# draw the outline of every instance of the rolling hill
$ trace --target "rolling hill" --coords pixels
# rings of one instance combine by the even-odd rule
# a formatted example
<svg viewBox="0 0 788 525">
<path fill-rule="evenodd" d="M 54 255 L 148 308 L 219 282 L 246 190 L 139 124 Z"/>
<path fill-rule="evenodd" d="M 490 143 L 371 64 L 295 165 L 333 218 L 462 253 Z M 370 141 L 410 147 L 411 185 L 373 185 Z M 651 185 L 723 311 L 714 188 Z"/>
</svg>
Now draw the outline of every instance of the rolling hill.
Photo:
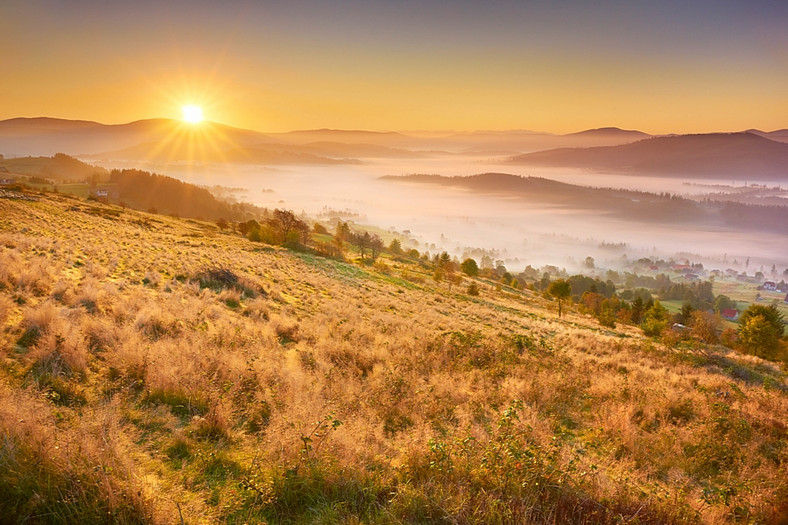
<svg viewBox="0 0 788 525">
<path fill-rule="evenodd" d="M 145 213 L 56 194 L 36 194 L 23 199 L 3 190 L 0 199 L 0 514 L 9 523 L 414 523 L 655 524 L 734 523 L 780 523 L 788 513 L 786 429 L 788 378 L 777 364 L 694 339 L 669 343 L 647 337 L 634 326 L 604 327 L 572 305 L 563 319 L 543 295 L 464 275 L 459 284 L 436 281 L 421 261 L 384 256 L 374 266 L 328 259 L 253 242 L 205 223 Z"/>
<path fill-rule="evenodd" d="M 270 135 L 205 121 L 198 126 L 167 119 L 144 120 L 120 125 L 106 125 L 94 122 L 46 118 L 17 118 L 0 122 L 0 152 L 8 156 L 50 156 L 56 153 L 66 153 L 95 161 L 110 160 L 171 162 L 175 163 L 184 161 L 249 163 L 275 165 L 282 164 L 324 165 L 337 164 L 358 164 L 357 158 L 419 158 L 421 153 L 391 146 L 395 144 L 417 144 L 419 140 L 395 133 L 335 130 L 301 131 Z"/>
<path fill-rule="evenodd" d="M 85 121 L 76 121 L 41 117 L 37 118 L 20 118 L 0 121 L 0 152 L 7 155 L 52 155 L 59 152 L 80 156 L 124 149 L 151 143 L 174 145 L 189 142 L 198 150 L 208 150 L 230 146 L 236 147 L 272 141 L 266 135 L 253 131 L 240 129 L 212 122 L 204 122 L 197 126 L 170 119 L 153 119 L 137 121 L 125 124 L 109 125 Z"/>
<path fill-rule="evenodd" d="M 788 177 L 788 144 L 773 141 L 752 133 L 731 133 L 727 134 L 706 134 L 657 137 L 617 146 L 585 148 L 563 148 L 515 156 L 508 161 L 512 164 L 536 166 L 571 167 L 636 174 L 658 174 L 662 175 L 734 178 L 739 180 L 780 179 Z"/>
</svg>

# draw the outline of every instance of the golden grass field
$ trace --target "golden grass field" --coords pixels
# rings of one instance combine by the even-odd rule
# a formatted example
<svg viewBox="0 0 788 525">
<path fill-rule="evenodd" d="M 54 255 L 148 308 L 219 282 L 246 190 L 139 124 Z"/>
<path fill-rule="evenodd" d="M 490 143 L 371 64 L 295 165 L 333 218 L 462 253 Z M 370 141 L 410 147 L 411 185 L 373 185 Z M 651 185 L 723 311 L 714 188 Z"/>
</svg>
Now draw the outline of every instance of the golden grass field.
<svg viewBox="0 0 788 525">
<path fill-rule="evenodd" d="M 780 366 L 721 347 L 695 343 L 669 348 L 628 326 L 610 330 L 572 309 L 559 320 L 555 304 L 529 291 L 500 290 L 480 280 L 480 296 L 466 295 L 467 282 L 451 287 L 433 282 L 429 268 L 388 258 L 371 268 L 256 243 L 203 222 L 149 214 L 56 194 L 45 194 L 37 201 L 0 198 L 0 523 L 40 523 L 788 523 L 788 381 Z"/>
</svg>

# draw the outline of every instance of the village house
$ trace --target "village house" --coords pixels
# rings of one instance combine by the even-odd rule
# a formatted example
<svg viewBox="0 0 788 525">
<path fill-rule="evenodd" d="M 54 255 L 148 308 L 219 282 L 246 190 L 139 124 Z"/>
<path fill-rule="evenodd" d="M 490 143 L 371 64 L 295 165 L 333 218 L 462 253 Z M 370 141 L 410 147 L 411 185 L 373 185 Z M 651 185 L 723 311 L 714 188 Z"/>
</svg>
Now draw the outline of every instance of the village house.
<svg viewBox="0 0 788 525">
<path fill-rule="evenodd" d="M 721 316 L 727 320 L 736 321 L 738 320 L 740 312 L 736 309 L 723 309 L 721 312 Z"/>
<path fill-rule="evenodd" d="M 770 291 L 775 291 L 777 290 L 777 286 L 775 282 L 771 281 L 767 281 L 763 283 L 762 288 L 763 290 Z"/>
</svg>

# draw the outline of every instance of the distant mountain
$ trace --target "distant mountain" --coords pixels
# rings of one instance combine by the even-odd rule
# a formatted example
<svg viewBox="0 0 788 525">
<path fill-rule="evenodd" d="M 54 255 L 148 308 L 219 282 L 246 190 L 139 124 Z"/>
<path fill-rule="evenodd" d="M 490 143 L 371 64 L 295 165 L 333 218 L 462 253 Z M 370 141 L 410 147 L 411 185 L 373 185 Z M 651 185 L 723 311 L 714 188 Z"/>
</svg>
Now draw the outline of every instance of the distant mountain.
<svg viewBox="0 0 788 525">
<path fill-rule="evenodd" d="M 421 139 L 410 137 L 397 133 L 373 132 L 353 130 L 310 130 L 270 135 L 205 121 L 197 126 L 170 119 L 152 119 L 117 125 L 105 125 L 97 122 L 42 118 L 19 118 L 0 121 L 0 153 L 10 156 L 48 156 L 62 152 L 96 160 L 137 160 L 167 162 L 197 161 L 202 162 L 242 162 L 266 164 L 317 164 L 358 163 L 357 158 L 416 158 L 424 155 L 416 151 L 394 147 L 394 144 L 418 145 Z"/>
<path fill-rule="evenodd" d="M 197 126 L 170 119 L 158 119 L 142 120 L 124 124 L 110 125 L 87 121 L 78 121 L 42 117 L 38 118 L 19 118 L 0 121 L 0 153 L 7 155 L 51 155 L 61 152 L 79 156 L 126 149 L 148 143 L 174 144 L 189 142 L 196 148 L 206 149 L 221 147 L 237 147 L 273 141 L 264 134 L 211 122 L 204 122 Z"/>
<path fill-rule="evenodd" d="M 298 145 L 275 143 L 239 147 L 233 144 L 184 140 L 174 140 L 166 142 L 153 142 L 141 144 L 128 148 L 91 155 L 83 155 L 84 158 L 111 160 L 123 160 L 132 161 L 136 160 L 153 161 L 160 163 L 193 162 L 280 165 L 314 165 L 357 164 L 361 162 L 356 159 L 343 158 L 340 154 L 332 157 L 318 155 Z"/>
<path fill-rule="evenodd" d="M 348 157 L 371 158 L 420 158 L 426 156 L 427 152 L 417 151 L 399 148 L 394 148 L 378 144 L 360 143 L 346 143 L 322 141 L 324 142 L 314 142 L 305 144 L 300 147 L 302 152 L 334 158 L 339 157 L 350 158 Z"/>
<path fill-rule="evenodd" d="M 640 174 L 655 174 L 681 176 L 689 175 L 708 177 L 734 177 L 741 180 L 774 179 L 788 177 L 788 144 L 773 141 L 753 133 L 708 134 L 657 137 L 617 146 L 582 148 L 562 148 L 515 156 L 510 159 L 509 163 L 521 165 L 586 168 L 596 170 Z"/>
<path fill-rule="evenodd" d="M 537 177 L 525 177 L 503 173 L 485 173 L 480 175 L 452 177 L 433 175 L 386 176 L 381 179 L 390 181 L 429 184 L 464 188 L 477 193 L 487 193 L 511 199 L 518 199 L 540 206 L 554 206 L 570 210 L 582 210 L 645 223 L 668 224 L 716 229 L 720 228 L 743 231 L 768 231 L 788 235 L 788 206 L 752 205 L 728 201 L 702 202 L 667 194 L 659 194 L 637 191 L 580 186 Z"/>
<path fill-rule="evenodd" d="M 755 129 L 751 129 L 746 131 L 746 132 L 755 134 L 775 141 L 782 142 L 788 142 L 788 129 L 783 129 L 770 132 L 766 132 L 761 130 Z"/>
<path fill-rule="evenodd" d="M 543 133 L 527 130 L 493 131 L 478 131 L 463 133 L 456 133 L 442 137 L 430 137 L 432 148 L 447 149 L 466 154 L 498 156 L 527 152 L 531 152 L 564 147 L 580 147 L 607 146 L 623 144 L 650 137 L 650 135 L 638 131 L 624 130 L 617 128 L 601 128 L 593 130 L 589 130 L 562 135 Z"/>
<path fill-rule="evenodd" d="M 626 130 L 615 127 L 604 127 L 602 128 L 591 129 L 565 135 L 565 137 L 573 137 L 602 138 L 612 140 L 621 139 L 631 141 L 641 140 L 652 136 L 651 135 L 637 130 Z"/>
<path fill-rule="evenodd" d="M 394 132 L 385 132 L 358 130 L 317 129 L 315 130 L 300 130 L 283 133 L 270 134 L 269 136 L 281 142 L 288 143 L 304 144 L 318 142 L 330 142 L 348 144 L 358 143 L 378 145 L 384 145 L 390 147 L 407 147 L 421 144 L 421 139 Z"/>
</svg>

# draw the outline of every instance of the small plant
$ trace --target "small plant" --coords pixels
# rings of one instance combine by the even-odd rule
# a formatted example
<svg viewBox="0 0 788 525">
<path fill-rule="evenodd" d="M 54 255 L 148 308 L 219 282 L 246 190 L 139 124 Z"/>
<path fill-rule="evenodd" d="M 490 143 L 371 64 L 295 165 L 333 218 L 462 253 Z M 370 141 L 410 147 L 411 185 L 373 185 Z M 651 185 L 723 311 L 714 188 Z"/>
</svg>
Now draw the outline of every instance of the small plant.
<svg viewBox="0 0 788 525">
<path fill-rule="evenodd" d="M 315 459 L 315 455 L 325 441 L 331 431 L 336 431 L 342 425 L 342 421 L 338 420 L 331 413 L 318 421 L 310 433 L 306 435 L 302 434 L 300 438 L 303 445 L 300 450 L 302 461 L 308 464 L 312 463 Z"/>
</svg>

